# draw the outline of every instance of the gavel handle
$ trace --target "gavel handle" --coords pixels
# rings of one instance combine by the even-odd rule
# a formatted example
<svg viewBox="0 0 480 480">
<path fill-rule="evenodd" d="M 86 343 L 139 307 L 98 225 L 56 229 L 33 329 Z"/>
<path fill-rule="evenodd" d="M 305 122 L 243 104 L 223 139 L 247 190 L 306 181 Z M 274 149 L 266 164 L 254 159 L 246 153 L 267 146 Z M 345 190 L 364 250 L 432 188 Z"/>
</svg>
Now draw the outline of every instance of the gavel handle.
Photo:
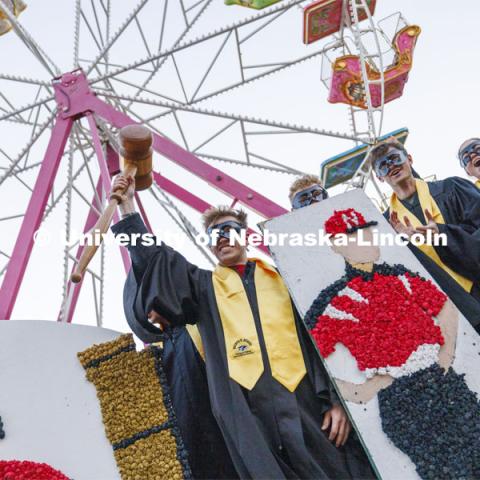
<svg viewBox="0 0 480 480">
<path fill-rule="evenodd" d="M 75 267 L 73 272 L 70 278 L 73 283 L 78 283 L 82 281 L 85 272 L 89 264 L 103 240 L 103 236 L 107 233 L 111 223 L 117 207 L 121 202 L 121 198 L 125 193 L 128 188 L 126 189 L 116 189 L 110 196 L 110 200 L 106 208 L 97 221 L 90 233 L 94 235 L 94 240 L 99 239 L 98 245 L 92 241 L 92 245 L 85 245 L 79 260 Z M 135 176 L 136 171 L 136 167 L 128 166 L 123 173 L 124 176 Z"/>
</svg>

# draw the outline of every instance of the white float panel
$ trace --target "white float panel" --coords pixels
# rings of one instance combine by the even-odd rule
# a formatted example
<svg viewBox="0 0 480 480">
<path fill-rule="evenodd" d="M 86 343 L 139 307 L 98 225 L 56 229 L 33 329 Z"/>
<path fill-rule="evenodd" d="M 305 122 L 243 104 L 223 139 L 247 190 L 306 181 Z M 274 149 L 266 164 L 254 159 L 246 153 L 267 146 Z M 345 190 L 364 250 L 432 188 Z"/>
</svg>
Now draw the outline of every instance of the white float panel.
<svg viewBox="0 0 480 480">
<path fill-rule="evenodd" d="M 333 252 L 329 246 L 288 246 L 286 242 L 284 246 L 269 246 L 272 256 L 289 289 L 298 310 L 303 317 L 315 299 L 322 290 L 343 276 L 345 269 L 345 261 L 342 256 Z M 362 190 L 354 190 L 264 222 L 260 227 L 274 234 L 315 233 L 323 229 L 325 221 L 332 215 L 334 210 L 353 208 L 362 213 L 367 221 L 378 221 L 377 229 L 381 233 L 395 233 L 390 225 Z M 351 402 L 345 402 L 354 423 L 383 480 L 400 480 L 419 479 L 415 466 L 408 456 L 395 447 L 383 432 L 381 426 L 377 396 L 364 405 Z M 479 371 L 480 349 L 480 338 L 468 321 L 459 312 L 459 322 L 455 358 L 452 366 L 457 373 L 466 373 L 466 382 L 471 390 L 480 393 L 480 376 Z M 335 352 L 326 359 L 326 366 L 332 378 L 342 379 L 354 383 L 363 383 L 366 378 L 364 373 L 357 368 L 356 361 L 347 349 L 342 344 L 337 344 Z M 428 279 L 433 279 L 407 247 L 392 246 L 380 248 L 381 253 L 378 263 L 401 264 Z"/>
<path fill-rule="evenodd" d="M 101 328 L 48 321 L 0 321 L 0 415 L 3 421 L 6 438 L 0 441 L 0 460 L 26 460 L 46 463 L 74 480 L 120 480 L 111 446 L 106 437 L 95 387 L 86 379 L 84 370 L 77 358 L 77 353 L 93 345 L 112 340 L 118 337 L 121 333 Z"/>
</svg>

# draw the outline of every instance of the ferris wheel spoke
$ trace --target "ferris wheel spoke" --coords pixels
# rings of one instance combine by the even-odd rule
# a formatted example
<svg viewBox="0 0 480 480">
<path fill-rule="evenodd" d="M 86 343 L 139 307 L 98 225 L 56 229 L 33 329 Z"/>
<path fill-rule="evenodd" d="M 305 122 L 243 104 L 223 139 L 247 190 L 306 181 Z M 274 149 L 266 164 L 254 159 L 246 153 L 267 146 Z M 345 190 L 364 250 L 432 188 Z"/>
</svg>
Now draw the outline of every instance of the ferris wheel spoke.
<svg viewBox="0 0 480 480">
<path fill-rule="evenodd" d="M 94 16 L 95 22 L 97 29 L 100 42 L 103 48 L 105 47 L 105 41 L 102 34 L 102 30 L 100 24 L 97 12 L 94 1 L 90 0 L 90 2 Z"/>
<path fill-rule="evenodd" d="M 227 32 L 224 39 L 211 62 L 207 68 L 197 87 L 195 91 L 190 99 L 189 103 L 194 102 L 199 91 L 203 85 L 208 76 L 218 59 L 225 47 L 232 34 L 232 31 Z"/>
<path fill-rule="evenodd" d="M 234 120 L 227 124 L 219 130 L 214 134 L 209 137 L 199 145 L 195 147 L 196 148 L 192 150 L 192 153 L 196 153 L 203 147 L 219 136 L 224 132 L 230 128 L 235 124 L 237 123 L 237 120 Z"/>
<path fill-rule="evenodd" d="M 102 51 L 104 47 L 102 43 L 97 37 L 84 12 L 83 9 L 80 9 L 80 13 L 83 20 L 91 36 L 99 51 Z"/>
<path fill-rule="evenodd" d="M 48 82 L 36 79 L 33 79 L 21 76 L 15 75 L 9 75 L 4 73 L 0 73 L 0 80 L 5 80 L 23 83 L 35 85 L 39 85 L 47 87 L 51 86 L 49 82 Z"/>
<path fill-rule="evenodd" d="M 187 16 L 186 11 L 183 0 L 179 0 L 180 5 L 184 19 L 186 25 L 189 26 L 189 22 Z"/>
<path fill-rule="evenodd" d="M 230 85 L 204 95 L 198 98 L 195 103 L 198 103 L 218 95 L 226 93 L 241 86 L 248 84 L 279 72 L 287 68 L 294 66 L 323 54 L 328 49 L 336 48 L 333 45 L 320 50 L 300 57 L 293 60 L 289 60 L 284 62 L 280 62 L 277 67 L 273 65 L 271 69 L 249 77 L 245 75 L 246 71 L 253 67 L 244 66 L 242 72 L 242 80 L 241 80 Z M 259 66 L 266 67 L 270 66 L 269 64 L 259 65 Z"/>
<path fill-rule="evenodd" d="M 190 150 L 186 137 L 178 117 L 177 113 L 175 112 L 173 115 L 178 129 L 182 138 L 182 140 L 186 149 L 189 150 Z"/>
<path fill-rule="evenodd" d="M 80 133 L 86 141 L 89 146 L 92 150 L 91 155 L 87 157 L 83 149 L 80 150 L 83 162 L 83 166 L 86 170 L 89 180 L 91 186 L 94 193 L 97 206 L 102 204 L 101 200 L 98 195 L 97 189 L 89 164 L 90 159 L 94 157 L 96 153 L 93 143 L 91 139 L 84 130 L 75 125 L 74 134 L 76 138 L 78 143 L 80 143 Z"/>
<path fill-rule="evenodd" d="M 66 304 L 68 291 L 69 257 L 69 243 L 71 240 L 72 195 L 73 179 L 73 164 L 75 147 L 73 137 L 73 131 L 70 131 L 68 158 L 67 181 L 66 202 L 64 228 L 65 226 L 65 240 L 63 264 L 62 302 L 62 306 Z"/>
<path fill-rule="evenodd" d="M 0 117 L 0 121 L 6 120 L 13 116 L 18 116 L 19 114 L 34 108 L 45 104 L 55 99 L 52 95 L 51 97 L 45 98 L 36 102 L 26 105 L 9 112 L 6 114 Z"/>
<path fill-rule="evenodd" d="M 140 86 L 130 81 L 129 81 L 115 77 L 110 80 L 113 81 L 117 82 L 136 88 L 140 88 L 145 92 L 160 97 L 158 98 L 163 98 L 169 101 L 176 102 L 178 102 L 178 100 L 162 94 L 146 88 L 142 86 L 141 88 Z"/>
<path fill-rule="evenodd" d="M 41 163 L 43 162 L 39 161 L 21 168 L 19 168 L 14 172 L 17 174 L 19 174 L 37 167 L 41 165 Z"/>
<path fill-rule="evenodd" d="M 28 124 L 28 122 L 24 119 L 22 118 L 20 114 L 16 114 L 18 115 L 11 116 L 6 120 L 9 120 L 15 123 Z M 10 114 L 10 111 L 5 108 L 0 106 L 0 111 L 4 112 L 6 114 Z M 0 93 L 0 97 L 2 97 L 1 92 Z"/>
<path fill-rule="evenodd" d="M 169 0 L 165 0 L 164 5 L 164 7 L 162 15 L 162 21 L 160 29 L 158 45 L 157 52 L 161 52 L 163 44 L 164 33 L 165 31 L 166 20 L 168 8 Z"/>
<path fill-rule="evenodd" d="M 297 175 L 303 174 L 304 172 L 293 168 L 276 161 L 270 159 L 260 155 L 254 153 L 249 151 L 250 152 L 247 152 L 249 157 L 257 158 L 258 159 L 268 163 L 284 169 L 284 171 Z"/>
<path fill-rule="evenodd" d="M 291 168 L 291 167 L 285 165 L 284 168 L 274 167 L 263 164 L 252 162 L 247 163 L 246 161 L 238 160 L 216 155 L 211 155 L 206 153 L 202 153 L 198 152 L 197 156 L 205 159 L 223 162 L 241 166 L 252 167 L 270 171 L 277 173 L 284 173 L 288 174 L 297 175 L 303 173 Z"/>
<path fill-rule="evenodd" d="M 79 58 L 80 36 L 80 31 L 81 9 L 81 0 L 75 0 L 74 23 L 73 51 L 73 62 L 74 68 L 80 68 Z"/>
<path fill-rule="evenodd" d="M 98 65 L 106 68 L 113 67 L 122 67 L 122 65 L 111 62 L 102 61 L 98 61 Z M 150 74 L 154 71 L 152 69 L 142 68 L 138 68 L 133 70 L 133 71 L 138 72 Z M 86 64 L 90 64 L 92 61 L 91 59 L 83 58 L 79 58 L 79 62 L 82 62 Z M 115 77 L 111 79 L 114 80 L 119 80 L 117 79 L 119 78 Z"/>
<path fill-rule="evenodd" d="M 233 120 L 241 120 L 250 123 L 269 126 L 301 132 L 311 133 L 315 134 L 344 139 L 357 140 L 357 138 L 349 134 L 300 125 L 292 125 L 287 123 L 251 117 L 224 112 L 220 112 L 204 108 L 186 105 L 174 105 L 168 102 L 164 102 L 152 99 L 136 98 L 135 102 L 161 106 L 171 109 L 171 111 L 163 112 L 152 117 L 144 119 L 145 122 L 150 122 L 165 115 L 177 110 L 202 114 L 209 116 L 223 118 Z M 122 100 L 132 100 L 132 96 L 120 95 L 114 95 L 109 93 L 99 92 L 100 96 L 111 97 Z M 360 142 L 365 139 L 359 138 Z"/>
<path fill-rule="evenodd" d="M 186 236 L 196 247 L 209 263 L 213 266 L 216 265 L 208 251 L 197 242 L 194 238 L 198 235 L 198 231 L 188 219 L 167 195 L 163 191 L 155 182 L 149 190 L 158 203 Z M 155 193 L 154 188 L 163 196 L 164 200 L 162 201 Z M 174 213 L 172 213 L 172 209 Z"/>
<path fill-rule="evenodd" d="M 43 87 L 40 86 L 37 90 L 36 97 L 35 95 L 34 102 L 39 100 L 38 99 L 42 90 Z M 42 106 L 38 105 L 40 106 L 36 107 L 37 112 L 36 115 L 36 119 L 35 124 L 39 123 L 38 122 L 38 117 Z M 33 114 L 33 110 L 35 109 L 31 109 L 29 114 L 27 120 L 30 121 Z"/>
<path fill-rule="evenodd" d="M 19 120 L 15 118 L 11 117 L 6 120 L 7 121 L 10 123 L 19 124 L 27 126 L 33 126 L 34 124 L 33 122 L 29 122 L 25 120 Z M 0 107 L 1 112 L 2 111 L 7 111 L 5 110 Z"/>
<path fill-rule="evenodd" d="M 19 176 L 16 172 L 13 172 L 12 175 L 16 180 L 22 184 L 29 192 L 29 193 L 33 193 L 33 188 L 29 185 L 22 179 Z"/>
<path fill-rule="evenodd" d="M 290 5 L 285 9 L 281 11 L 276 15 L 274 15 L 269 19 L 266 21 L 243 38 L 239 40 L 239 45 L 240 45 L 250 39 L 258 33 L 265 29 L 266 27 L 272 23 L 291 9 L 294 5 Z"/>
<path fill-rule="evenodd" d="M 40 137 L 45 130 L 52 124 L 55 117 L 55 113 L 54 113 L 41 125 L 36 133 L 24 147 L 16 159 L 10 159 L 10 165 L 3 176 L 0 179 L 0 186 L 10 175 L 15 173 L 14 171 L 23 158 L 29 150 L 35 143 Z"/>
<path fill-rule="evenodd" d="M 98 78 L 93 79 L 90 83 L 92 85 L 106 78 L 110 78 L 130 70 L 135 67 L 141 66 L 151 62 L 153 60 L 157 60 L 169 56 L 174 53 L 184 50 L 190 47 L 222 35 L 229 32 L 231 30 L 241 26 L 248 25 L 260 19 L 300 3 L 305 0 L 288 0 L 287 2 L 277 5 L 266 11 L 257 14 L 240 21 L 236 22 L 231 25 L 217 29 L 213 33 L 207 34 L 187 42 L 182 43 L 164 51 L 138 61 Z"/>
<path fill-rule="evenodd" d="M 55 197 L 51 203 L 47 206 L 42 222 L 44 221 L 67 193 L 68 185 L 65 186 Z M 73 183 L 86 167 L 85 164 L 82 164 L 73 175 Z M 87 158 L 87 163 L 94 157 L 94 151 Z"/>
<path fill-rule="evenodd" d="M 188 98 L 184 84 L 175 57 L 176 56 L 172 54 L 171 58 L 174 66 L 179 83 L 184 96 L 185 103 L 188 103 Z"/>
<path fill-rule="evenodd" d="M 149 56 L 153 55 L 149 47 L 144 33 L 137 16 L 135 18 L 135 22 L 140 35 L 144 46 L 148 56 Z M 155 68 L 155 63 L 156 62 L 152 61 L 152 67 Z"/>
<path fill-rule="evenodd" d="M 136 16 L 146 4 L 149 0 L 141 0 L 127 17 L 124 22 L 113 36 L 109 40 L 105 47 L 101 49 L 100 53 L 89 67 L 86 72 L 87 76 L 97 65 L 100 60 L 102 60 L 118 39 L 121 35 L 135 18 Z"/>
<path fill-rule="evenodd" d="M 126 113 L 125 106 L 118 100 L 113 98 L 110 100 L 114 103 L 115 107 L 124 113 Z M 105 90 L 107 91 L 114 92 L 115 90 L 111 82 L 111 79 L 106 79 L 102 82 L 105 84 Z M 100 73 L 99 66 L 97 65 L 94 67 L 96 71 Z"/>
<path fill-rule="evenodd" d="M 35 118 L 30 137 L 31 141 L 34 136 L 38 126 L 38 122 L 41 106 L 37 107 L 37 110 Z M 31 154 L 31 149 L 29 149 L 26 155 L 24 160 L 23 167 L 24 169 L 27 165 L 29 160 L 30 152 Z M 33 112 L 32 110 L 31 113 Z"/>
<path fill-rule="evenodd" d="M 127 106 L 125 106 L 126 112 L 134 118 L 141 122 L 154 132 L 168 139 L 173 141 L 173 139 L 168 135 L 162 131 L 157 127 L 151 123 L 151 120 L 142 117 L 136 112 Z"/>
<path fill-rule="evenodd" d="M 194 105 L 218 95 L 223 94 L 253 82 L 259 80 L 288 68 L 309 60 L 323 54 L 327 51 L 336 48 L 341 44 L 333 44 L 322 49 L 300 57 L 293 60 L 290 60 L 276 64 L 267 64 L 255 66 L 244 66 L 241 70 L 241 80 L 232 84 L 204 95 L 198 98 L 194 102 L 184 103 L 187 105 Z M 246 71 L 253 68 L 267 67 L 272 65 L 271 69 L 249 77 L 245 75 Z M 169 113 L 169 111 L 163 112 L 163 116 Z"/>
<path fill-rule="evenodd" d="M 195 8 L 203 2 L 207 0 L 199 0 L 197 1 L 189 7 L 186 10 L 187 13 Z"/>
<path fill-rule="evenodd" d="M 214 159 L 229 161 L 232 163 L 241 164 L 249 166 L 261 167 L 263 166 L 250 160 L 250 156 L 261 160 L 274 166 L 273 171 L 295 174 L 295 175 L 304 173 L 279 162 L 271 160 L 256 154 L 251 153 L 248 148 L 245 128 L 243 120 L 235 119 L 225 125 L 193 149 L 190 148 L 185 135 L 184 131 L 178 118 L 178 115 L 174 114 L 174 117 L 186 149 L 201 156 L 214 158 L 213 156 L 200 152 L 200 150 L 233 126 L 237 123 L 239 124 L 246 157 L 246 161 L 235 160 L 231 159 L 216 157 Z M 283 130 L 275 133 L 307 133 Z"/>
<path fill-rule="evenodd" d="M 162 67 L 168 58 L 172 58 L 174 63 L 181 87 L 186 98 L 186 94 L 182 79 L 172 52 L 172 55 L 158 58 L 156 63 L 152 62 L 155 66 L 153 72 L 145 79 L 140 88 L 138 88 L 134 95 L 134 98 L 141 94 L 157 73 Z M 205 11 L 212 1 L 213 0 L 206 0 L 205 4 L 190 22 L 185 18 L 186 26 L 182 33 L 179 36 L 174 43 L 173 48 L 178 46 L 196 22 Z M 160 36 L 159 48 L 157 54 L 161 53 L 161 48 L 163 40 L 163 36 L 165 25 L 167 10 L 168 0 L 167 0 L 164 11 L 164 15 L 162 21 L 162 30 Z M 132 105 L 131 101 L 128 106 Z"/>
<path fill-rule="evenodd" d="M 27 47 L 47 70 L 51 76 L 60 75 L 60 71 L 53 61 L 48 56 L 28 32 L 24 28 L 13 13 L 10 10 L 3 0 L 0 0 L 0 8 L 2 9 L 2 13 L 7 17 L 17 35 Z"/>
<path fill-rule="evenodd" d="M 375 142 L 381 133 L 383 118 L 383 110 L 385 97 L 384 78 L 384 68 L 380 45 L 371 13 L 365 0 L 351 0 L 350 5 L 351 24 L 350 27 L 354 37 L 354 41 L 359 53 L 362 80 L 364 87 L 364 93 L 367 106 L 367 116 L 370 134 L 370 141 Z M 378 66 L 379 78 L 378 82 L 370 80 L 367 70 L 367 63 L 372 56 L 378 59 L 379 64 Z M 362 41 L 362 34 L 367 31 L 373 33 L 374 40 L 376 51 L 374 55 L 369 54 Z M 374 110 L 370 90 L 370 85 L 375 82 L 380 85 L 380 106 Z M 360 28 L 359 14 L 359 10 L 363 11 L 367 18 L 369 27 L 365 29 Z M 377 127 L 375 122 L 374 111 L 380 112 L 380 119 Z"/>
<path fill-rule="evenodd" d="M 5 217 L 0 218 L 0 221 L 5 221 L 20 218 L 24 217 L 25 214 L 23 212 L 22 214 L 12 215 Z M 4 254 L 4 255 L 9 257 L 8 255 Z M 0 253 L 4 253 L 2 252 L 0 251 Z"/>
</svg>

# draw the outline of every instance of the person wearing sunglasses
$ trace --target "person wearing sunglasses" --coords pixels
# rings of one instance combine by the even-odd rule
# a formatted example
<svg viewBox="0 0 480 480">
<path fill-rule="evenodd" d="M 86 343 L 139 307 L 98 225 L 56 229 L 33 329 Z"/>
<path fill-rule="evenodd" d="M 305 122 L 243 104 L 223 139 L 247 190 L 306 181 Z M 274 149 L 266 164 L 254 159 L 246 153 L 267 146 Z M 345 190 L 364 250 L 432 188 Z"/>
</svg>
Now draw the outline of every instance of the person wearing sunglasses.
<svg viewBox="0 0 480 480">
<path fill-rule="evenodd" d="M 416 175 L 412 167 L 413 159 L 402 144 L 392 137 L 375 145 L 369 152 L 367 159 L 379 181 L 388 184 L 393 191 L 390 198 L 390 205 L 385 215 L 395 230 L 410 237 L 414 234 L 426 235 L 428 231 L 445 234 L 447 239 L 447 244 L 438 246 L 424 245 L 417 247 L 409 246 L 474 327 L 480 331 L 480 317 L 478 310 L 480 303 L 480 191 L 468 180 L 458 177 L 450 177 L 443 180 L 426 182 Z M 472 149 L 471 158 L 475 156 Z"/>
<path fill-rule="evenodd" d="M 458 153 L 458 157 L 460 164 L 467 174 L 475 178 L 476 179 L 475 184 L 480 189 L 480 138 L 471 138 L 462 143 L 459 149 Z"/>
<path fill-rule="evenodd" d="M 169 325 L 166 320 L 153 311 L 140 322 L 135 316 L 134 307 L 138 286 L 159 248 L 154 245 L 143 245 L 141 241 L 127 245 L 132 265 L 125 284 L 123 299 L 125 316 L 130 327 L 135 335 L 147 344 L 162 344 L 162 366 L 169 386 L 170 396 L 179 426 L 182 440 L 188 452 L 188 460 L 194 479 L 213 479 L 238 478 L 221 432 L 212 412 L 199 332 L 194 325 L 174 327 Z M 120 206 L 123 219 L 112 226 L 113 235 L 135 235 L 149 233 L 140 216 L 136 211 L 133 199 L 135 191 L 135 180 L 119 174 L 112 183 L 112 191 L 119 189 L 126 190 L 125 197 Z"/>
<path fill-rule="evenodd" d="M 163 243 L 156 247 L 131 296 L 133 300 L 128 306 L 139 324 L 149 325 L 147 318 L 164 329 L 181 327 L 189 324 L 197 326 L 200 333 L 212 410 L 230 454 L 238 477 L 258 479 L 263 478 L 281 479 L 300 478 L 333 479 L 375 478 L 366 456 L 358 443 L 349 438 L 350 423 L 334 392 L 333 387 L 307 331 L 294 306 L 284 282 L 274 267 L 259 258 L 248 258 L 246 246 L 232 238 L 232 232 L 241 233 L 247 228 L 247 216 L 244 211 L 222 206 L 208 209 L 202 217 L 204 229 L 211 239 L 210 248 L 218 263 L 213 271 L 200 268 L 187 260 L 177 251 Z M 125 214 L 123 231 L 138 231 L 143 223 L 132 202 L 121 206 Z M 193 418 L 198 415 L 193 406 L 190 412 Z"/>
<path fill-rule="evenodd" d="M 321 201 L 328 198 L 328 192 L 322 185 L 320 178 L 311 174 L 306 174 L 296 179 L 292 184 L 289 191 L 289 197 L 291 204 L 292 210 L 302 208 Z"/>
</svg>

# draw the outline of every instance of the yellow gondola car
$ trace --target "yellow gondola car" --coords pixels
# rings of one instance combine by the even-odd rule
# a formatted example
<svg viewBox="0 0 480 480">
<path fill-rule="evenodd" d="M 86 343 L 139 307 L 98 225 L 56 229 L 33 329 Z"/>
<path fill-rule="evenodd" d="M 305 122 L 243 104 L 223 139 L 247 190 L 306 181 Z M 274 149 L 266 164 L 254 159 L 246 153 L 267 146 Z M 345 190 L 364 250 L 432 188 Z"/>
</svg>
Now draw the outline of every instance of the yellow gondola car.
<svg viewBox="0 0 480 480">
<path fill-rule="evenodd" d="M 23 0 L 6 0 L 6 3 L 10 12 L 17 18 L 21 12 L 26 9 L 27 5 Z M 5 11 L 0 8 L 0 36 L 8 32 L 12 29 L 12 25 Z"/>
</svg>

